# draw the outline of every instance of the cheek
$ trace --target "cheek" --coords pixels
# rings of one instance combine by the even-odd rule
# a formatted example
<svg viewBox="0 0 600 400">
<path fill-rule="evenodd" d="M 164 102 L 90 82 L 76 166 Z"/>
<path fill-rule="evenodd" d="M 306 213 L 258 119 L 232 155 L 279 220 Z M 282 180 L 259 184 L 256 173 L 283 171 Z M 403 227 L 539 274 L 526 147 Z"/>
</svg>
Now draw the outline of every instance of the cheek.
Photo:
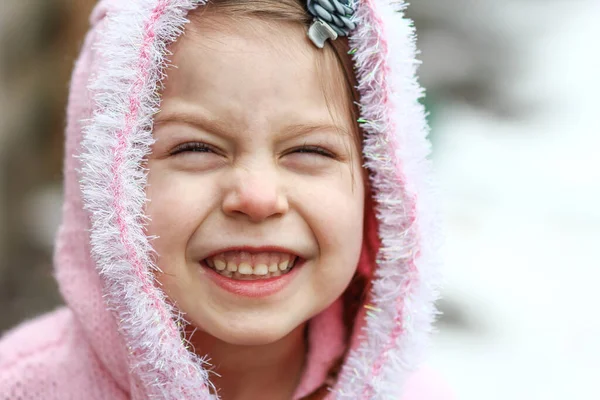
<svg viewBox="0 0 600 400">
<path fill-rule="evenodd" d="M 338 247 L 350 254 L 354 254 L 354 250 L 357 246 L 360 250 L 362 239 L 364 208 L 364 185 L 361 175 L 361 170 L 360 166 L 354 166 L 353 170 L 348 169 L 347 175 L 340 179 L 338 184 L 330 184 L 323 188 L 321 196 L 317 198 L 323 209 L 321 218 L 324 232 L 323 238 L 324 242 L 329 244 L 334 247 Z"/>
<path fill-rule="evenodd" d="M 325 234 L 323 242 L 330 246 L 331 256 L 336 258 L 330 264 L 337 267 L 329 269 L 325 266 L 325 271 L 327 275 L 323 280 L 337 283 L 338 296 L 346 288 L 356 270 L 362 249 L 365 205 L 365 190 L 361 165 L 355 165 L 352 172 L 351 183 L 343 187 L 335 201 L 329 204 L 329 211 L 324 223 L 331 228 L 332 236 Z"/>
<path fill-rule="evenodd" d="M 319 190 L 311 191 L 311 197 L 312 207 L 307 211 L 313 213 L 309 220 L 313 222 L 311 228 L 319 245 L 320 257 L 323 262 L 320 266 L 321 273 L 327 275 L 320 283 L 331 282 L 342 283 L 348 281 L 354 273 L 359 259 L 363 237 L 364 195 L 364 186 L 359 166 L 352 181 L 348 173 L 347 179 L 340 180 L 320 186 Z"/>
<path fill-rule="evenodd" d="M 148 200 L 146 208 L 146 214 L 150 219 L 146 229 L 148 235 L 157 236 L 152 242 L 153 247 L 159 255 L 159 267 L 169 269 L 165 260 L 180 260 L 185 257 L 186 246 L 197 227 L 206 214 L 208 201 L 202 197 L 206 191 L 196 189 L 203 183 L 197 181 L 198 179 L 181 173 L 162 171 L 157 168 L 153 170 L 151 166 L 148 178 L 148 185 L 146 193 Z"/>
</svg>

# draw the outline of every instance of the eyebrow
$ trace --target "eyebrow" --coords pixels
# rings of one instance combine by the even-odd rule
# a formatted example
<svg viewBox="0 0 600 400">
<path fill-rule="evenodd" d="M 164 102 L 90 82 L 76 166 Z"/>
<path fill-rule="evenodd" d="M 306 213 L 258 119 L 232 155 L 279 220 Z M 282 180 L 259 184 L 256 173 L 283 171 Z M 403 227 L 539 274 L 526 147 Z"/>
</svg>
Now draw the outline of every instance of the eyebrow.
<svg viewBox="0 0 600 400">
<path fill-rule="evenodd" d="M 213 133 L 220 136 L 229 137 L 230 128 L 224 123 L 218 120 L 207 118 L 196 113 L 178 112 L 172 112 L 163 114 L 161 110 L 155 117 L 155 126 L 171 123 L 181 123 L 192 126 L 204 131 Z"/>
<path fill-rule="evenodd" d="M 195 127 L 206 132 L 213 133 L 219 136 L 230 138 L 233 130 L 231 126 L 225 122 L 213 118 L 209 118 L 199 113 L 193 113 L 177 111 L 163 114 L 161 111 L 155 116 L 155 125 L 160 125 L 170 123 L 181 123 Z M 289 138 L 301 137 L 317 131 L 334 131 L 351 137 L 350 132 L 346 129 L 337 125 L 325 122 L 319 122 L 305 124 L 301 123 L 286 125 L 281 134 Z"/>
</svg>

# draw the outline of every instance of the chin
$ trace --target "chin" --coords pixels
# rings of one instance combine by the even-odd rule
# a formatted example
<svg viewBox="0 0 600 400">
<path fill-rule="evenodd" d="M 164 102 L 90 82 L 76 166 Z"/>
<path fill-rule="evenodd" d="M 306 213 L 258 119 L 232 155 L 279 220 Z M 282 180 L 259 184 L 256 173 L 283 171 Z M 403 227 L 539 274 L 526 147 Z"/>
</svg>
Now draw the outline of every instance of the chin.
<svg viewBox="0 0 600 400">
<path fill-rule="evenodd" d="M 202 331 L 218 340 L 232 345 L 245 346 L 260 346 L 272 344 L 283 339 L 296 329 L 303 325 L 302 320 L 296 324 L 290 323 L 282 316 L 274 316 L 272 315 L 267 318 L 254 317 L 246 315 L 238 318 L 229 318 L 218 321 L 213 321 L 209 324 L 204 323 L 195 325 Z"/>
<path fill-rule="evenodd" d="M 289 332 L 283 334 L 279 332 L 265 332 L 264 330 L 260 332 L 254 332 L 250 334 L 242 332 L 219 332 L 217 338 L 222 341 L 232 345 L 243 346 L 263 346 L 272 344 L 284 338 Z"/>
</svg>

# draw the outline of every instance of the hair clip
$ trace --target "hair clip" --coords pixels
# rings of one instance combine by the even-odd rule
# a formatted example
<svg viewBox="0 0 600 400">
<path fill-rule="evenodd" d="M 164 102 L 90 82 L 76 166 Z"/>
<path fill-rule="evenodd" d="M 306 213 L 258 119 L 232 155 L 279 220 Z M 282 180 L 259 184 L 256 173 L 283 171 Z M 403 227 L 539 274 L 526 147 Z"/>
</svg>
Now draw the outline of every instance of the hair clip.
<svg viewBox="0 0 600 400">
<path fill-rule="evenodd" d="M 307 0 L 307 8 L 310 14 L 314 17 L 313 21 L 308 30 L 308 36 L 315 45 L 319 48 L 323 48 L 327 39 L 334 40 L 341 36 L 347 36 L 356 26 L 352 19 L 354 14 L 354 10 L 352 6 L 352 0 Z"/>
</svg>

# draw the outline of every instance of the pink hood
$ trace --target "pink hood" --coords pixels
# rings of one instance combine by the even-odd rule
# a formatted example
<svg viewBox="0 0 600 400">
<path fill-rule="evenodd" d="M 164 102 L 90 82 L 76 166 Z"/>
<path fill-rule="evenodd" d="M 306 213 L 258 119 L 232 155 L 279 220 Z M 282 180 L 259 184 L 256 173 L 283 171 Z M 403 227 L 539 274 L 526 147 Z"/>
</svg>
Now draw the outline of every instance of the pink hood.
<svg viewBox="0 0 600 400">
<path fill-rule="evenodd" d="M 65 166 L 65 201 L 55 257 L 57 280 L 73 317 L 61 316 L 77 325 L 78 339 L 88 343 L 100 366 L 123 392 L 136 399 L 211 399 L 209 376 L 202 359 L 188 351 L 180 330 L 180 314 L 166 302 L 164 293 L 154 284 L 152 248 L 144 232 L 145 172 L 141 165 L 152 144 L 152 123 L 159 106 L 158 92 L 166 62 L 166 47 L 184 31 L 188 11 L 205 3 L 197 0 L 142 0 L 120 1 L 101 0 L 91 17 L 92 25 L 73 76 L 69 103 Z M 376 266 L 363 257 L 358 271 L 371 279 L 371 294 L 359 312 L 351 342 L 344 343 L 341 321 L 342 305 L 341 300 L 311 321 L 308 365 L 296 397 L 302 397 L 322 384 L 333 360 L 349 348 L 336 381 L 331 383 L 330 399 L 400 399 L 408 378 L 421 364 L 436 311 L 432 302 L 436 299 L 438 282 L 436 254 L 438 234 L 430 184 L 429 145 L 424 111 L 418 100 L 423 93 L 416 79 L 415 41 L 411 24 L 403 15 L 403 1 L 364 0 L 357 3 L 358 27 L 350 37 L 361 96 L 361 122 L 365 133 L 364 156 L 372 175 L 371 182 L 377 207 L 368 211 L 375 222 L 366 225 L 365 251 L 379 248 Z"/>
</svg>

